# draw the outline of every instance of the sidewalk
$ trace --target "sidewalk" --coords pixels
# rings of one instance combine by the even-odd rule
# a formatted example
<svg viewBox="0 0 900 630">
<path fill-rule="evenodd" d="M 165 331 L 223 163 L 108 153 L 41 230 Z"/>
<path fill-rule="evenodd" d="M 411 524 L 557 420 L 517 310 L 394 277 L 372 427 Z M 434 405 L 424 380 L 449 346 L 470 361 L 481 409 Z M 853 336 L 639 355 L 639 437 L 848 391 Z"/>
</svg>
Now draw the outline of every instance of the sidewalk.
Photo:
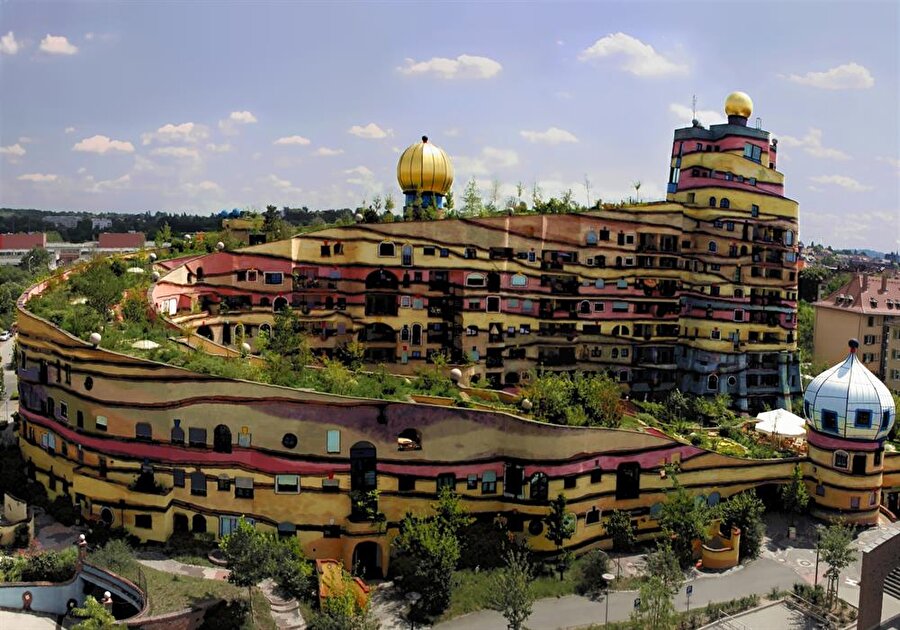
<svg viewBox="0 0 900 630">
<path fill-rule="evenodd" d="M 693 585 L 691 608 L 703 607 L 714 602 L 723 602 L 751 594 L 766 595 L 774 588 L 789 589 L 798 579 L 796 573 L 782 563 L 764 558 L 724 574 L 702 576 L 685 583 Z M 532 630 L 552 630 L 560 628 L 572 628 L 605 622 L 606 603 L 603 596 L 595 600 L 573 595 L 564 597 L 539 600 L 535 603 L 532 614 L 526 622 L 526 626 Z M 504 618 L 496 611 L 480 611 L 434 626 L 440 630 L 463 630 L 474 628 L 481 630 L 506 630 L 507 624 Z M 628 619 L 633 609 L 633 603 L 637 593 L 633 591 L 611 592 L 609 598 L 609 621 L 623 621 Z M 686 610 L 687 603 L 684 586 L 675 598 L 676 608 L 681 611 Z"/>
</svg>

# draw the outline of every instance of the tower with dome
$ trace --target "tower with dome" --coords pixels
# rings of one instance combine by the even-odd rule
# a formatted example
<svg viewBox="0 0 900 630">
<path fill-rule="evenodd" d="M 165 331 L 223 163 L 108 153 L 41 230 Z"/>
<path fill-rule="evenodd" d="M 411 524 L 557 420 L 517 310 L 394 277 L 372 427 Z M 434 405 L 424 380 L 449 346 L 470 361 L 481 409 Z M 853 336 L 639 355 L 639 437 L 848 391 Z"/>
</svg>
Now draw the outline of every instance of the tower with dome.
<svg viewBox="0 0 900 630">
<path fill-rule="evenodd" d="M 397 169 L 397 177 L 398 183 L 405 196 L 404 207 L 411 208 L 443 208 L 445 199 L 453 184 L 454 172 L 451 160 L 445 151 L 429 141 L 428 137 L 423 135 L 421 141 L 414 143 L 405 149 L 398 160 Z"/>
<path fill-rule="evenodd" d="M 815 516 L 829 520 L 839 518 L 858 524 L 873 524 L 877 523 L 883 482 L 884 443 L 896 419 L 896 410 L 892 395 L 885 385 L 867 369 L 857 356 L 858 341 L 851 338 L 846 359 L 820 374 L 807 387 L 804 397 L 804 413 L 808 426 L 810 496 L 813 500 L 812 512 Z"/>
</svg>

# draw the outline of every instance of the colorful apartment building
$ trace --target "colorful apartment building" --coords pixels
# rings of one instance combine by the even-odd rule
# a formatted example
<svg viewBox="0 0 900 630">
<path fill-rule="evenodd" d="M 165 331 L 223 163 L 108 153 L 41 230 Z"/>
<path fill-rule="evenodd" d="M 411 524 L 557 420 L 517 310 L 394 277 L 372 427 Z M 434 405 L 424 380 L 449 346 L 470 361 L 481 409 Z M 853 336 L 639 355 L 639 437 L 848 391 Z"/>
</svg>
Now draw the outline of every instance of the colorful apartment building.
<svg viewBox="0 0 900 630">
<path fill-rule="evenodd" d="M 859 357 L 863 364 L 883 381 L 890 390 L 900 394 L 900 278 L 884 274 L 880 275 L 854 274 L 850 281 L 827 297 L 813 304 L 815 312 L 814 345 L 814 360 L 820 364 L 830 364 L 842 355 L 843 345 L 840 340 L 849 337 L 856 337 L 860 342 Z"/>
</svg>

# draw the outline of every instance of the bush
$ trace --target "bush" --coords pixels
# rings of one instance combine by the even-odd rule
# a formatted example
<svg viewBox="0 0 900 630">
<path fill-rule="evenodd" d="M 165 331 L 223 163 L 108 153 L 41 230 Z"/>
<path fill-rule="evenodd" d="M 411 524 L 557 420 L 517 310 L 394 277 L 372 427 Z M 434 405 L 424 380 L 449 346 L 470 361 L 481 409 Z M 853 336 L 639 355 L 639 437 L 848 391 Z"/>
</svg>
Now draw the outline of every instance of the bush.
<svg viewBox="0 0 900 630">
<path fill-rule="evenodd" d="M 309 601 L 315 593 L 315 579 L 313 566 L 305 557 L 299 541 L 296 537 L 280 540 L 274 552 L 274 562 L 273 579 L 280 588 L 293 597 Z"/>
<path fill-rule="evenodd" d="M 73 526 L 80 515 L 68 497 L 64 495 L 59 495 L 48 506 L 47 511 L 51 516 L 61 524 L 67 527 Z"/>
<path fill-rule="evenodd" d="M 112 541 L 122 541 L 131 546 L 135 547 L 140 544 L 140 539 L 133 535 L 123 528 L 109 528 L 103 525 L 99 525 L 90 530 L 87 536 L 87 541 L 91 547 L 97 549 L 105 546 Z"/>
<path fill-rule="evenodd" d="M 614 549 L 618 551 L 629 551 L 633 549 L 636 543 L 635 528 L 628 513 L 620 510 L 613 510 L 607 522 L 607 530 L 612 539 Z"/>
<path fill-rule="evenodd" d="M 26 582 L 63 582 L 69 579 L 74 575 L 77 556 L 77 551 L 73 548 L 59 552 L 47 551 L 26 557 L 25 564 L 21 572 L 21 581 Z"/>
<path fill-rule="evenodd" d="M 22 570 L 25 566 L 26 558 L 23 556 L 0 556 L 0 583 L 5 582 L 20 582 Z"/>
<path fill-rule="evenodd" d="M 583 595 L 596 593 L 608 585 L 602 576 L 609 571 L 609 559 L 607 554 L 598 549 L 588 552 L 582 560 L 576 585 L 576 592 Z"/>
<path fill-rule="evenodd" d="M 108 541 L 101 549 L 92 553 L 90 557 L 91 563 L 95 564 L 112 572 L 126 577 L 134 567 L 136 562 L 133 556 L 132 548 L 126 541 L 119 539 Z"/>
<path fill-rule="evenodd" d="M 505 554 L 515 545 L 510 541 L 508 527 L 499 518 L 491 520 L 478 520 L 463 528 L 459 535 L 460 545 L 460 559 L 458 569 L 473 569 L 477 567 L 483 569 L 497 568 L 505 566 Z"/>
<path fill-rule="evenodd" d="M 28 523 L 21 523 L 14 528 L 14 538 L 12 546 L 20 549 L 29 547 L 30 541 L 30 533 Z"/>
</svg>

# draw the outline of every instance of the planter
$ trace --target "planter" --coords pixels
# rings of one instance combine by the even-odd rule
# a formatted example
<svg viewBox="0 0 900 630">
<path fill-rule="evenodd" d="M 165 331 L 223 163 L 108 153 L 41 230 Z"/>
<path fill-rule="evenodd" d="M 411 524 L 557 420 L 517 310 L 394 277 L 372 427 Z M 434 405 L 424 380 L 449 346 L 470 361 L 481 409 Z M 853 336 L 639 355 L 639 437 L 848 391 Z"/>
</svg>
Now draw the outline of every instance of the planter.
<svg viewBox="0 0 900 630">
<path fill-rule="evenodd" d="M 442 406 L 451 406 L 455 403 L 455 399 L 448 397 L 433 396 L 418 394 L 410 394 L 410 396 L 415 402 L 420 403 Z"/>
</svg>

